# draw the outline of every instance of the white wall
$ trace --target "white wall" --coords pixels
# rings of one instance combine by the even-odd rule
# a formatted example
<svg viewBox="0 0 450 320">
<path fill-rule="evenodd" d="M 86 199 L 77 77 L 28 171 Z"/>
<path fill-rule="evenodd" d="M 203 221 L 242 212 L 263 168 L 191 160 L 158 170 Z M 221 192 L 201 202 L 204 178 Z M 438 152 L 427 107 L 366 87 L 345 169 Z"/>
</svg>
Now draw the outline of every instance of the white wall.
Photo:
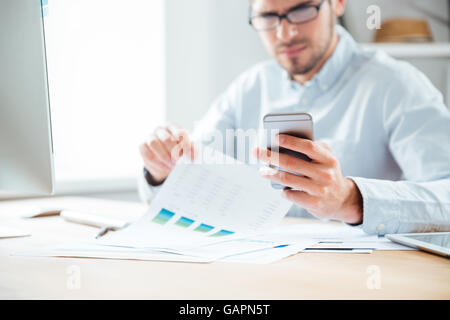
<svg viewBox="0 0 450 320">
<path fill-rule="evenodd" d="M 221 93 L 236 76 L 258 62 L 267 59 L 267 54 L 260 41 L 257 33 L 248 25 L 248 0 L 166 0 L 166 20 L 167 94 L 167 116 L 168 120 L 179 124 L 186 128 L 191 129 L 194 121 L 199 120 L 209 107 L 211 102 Z"/>
</svg>

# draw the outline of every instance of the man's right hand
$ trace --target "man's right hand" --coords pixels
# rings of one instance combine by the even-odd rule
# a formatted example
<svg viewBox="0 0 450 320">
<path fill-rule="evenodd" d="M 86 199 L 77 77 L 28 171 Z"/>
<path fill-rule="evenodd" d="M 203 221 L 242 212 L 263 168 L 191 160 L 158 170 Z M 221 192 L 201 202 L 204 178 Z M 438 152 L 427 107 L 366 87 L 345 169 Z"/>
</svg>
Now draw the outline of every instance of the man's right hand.
<svg viewBox="0 0 450 320">
<path fill-rule="evenodd" d="M 139 148 L 145 167 L 149 172 L 156 184 L 162 183 L 173 169 L 176 163 L 182 155 L 186 155 L 192 160 L 194 160 L 194 150 L 193 145 L 190 140 L 187 131 L 174 125 L 169 125 L 164 127 L 158 127 L 153 133 L 148 140 L 141 144 Z"/>
</svg>

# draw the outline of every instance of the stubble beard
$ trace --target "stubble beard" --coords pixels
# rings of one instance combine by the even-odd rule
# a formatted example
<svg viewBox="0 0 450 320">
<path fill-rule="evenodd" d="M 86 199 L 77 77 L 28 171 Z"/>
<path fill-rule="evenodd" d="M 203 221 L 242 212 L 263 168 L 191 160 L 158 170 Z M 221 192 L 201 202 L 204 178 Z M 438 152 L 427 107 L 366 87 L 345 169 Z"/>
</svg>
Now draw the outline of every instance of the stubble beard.
<svg viewBox="0 0 450 320">
<path fill-rule="evenodd" d="M 302 62 L 300 58 L 296 57 L 290 59 L 290 63 L 285 65 L 280 61 L 279 62 L 288 72 L 291 76 L 308 74 L 310 72 L 321 62 L 327 53 L 332 43 L 334 31 L 334 26 L 335 24 L 332 17 L 330 20 L 330 26 L 328 29 L 328 37 L 325 43 L 317 48 L 313 54 L 312 58 L 306 63 Z M 311 44 L 311 40 L 306 43 Z"/>
</svg>

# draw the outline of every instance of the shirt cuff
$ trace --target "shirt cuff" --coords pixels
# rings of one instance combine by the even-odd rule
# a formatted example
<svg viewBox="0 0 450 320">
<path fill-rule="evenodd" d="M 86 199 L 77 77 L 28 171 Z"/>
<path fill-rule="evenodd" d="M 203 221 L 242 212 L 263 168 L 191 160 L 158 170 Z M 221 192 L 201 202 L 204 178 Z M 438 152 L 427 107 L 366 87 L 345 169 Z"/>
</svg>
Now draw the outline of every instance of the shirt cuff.
<svg viewBox="0 0 450 320">
<path fill-rule="evenodd" d="M 152 200 L 159 190 L 161 188 L 162 184 L 158 185 L 155 184 L 150 175 L 150 180 L 149 178 L 146 174 L 146 170 L 145 169 L 139 173 L 138 176 L 138 189 L 139 195 L 141 199 L 144 203 L 150 204 Z M 151 185 L 154 184 L 156 185 Z"/>
<path fill-rule="evenodd" d="M 153 177 L 150 173 L 146 168 L 143 168 L 143 172 L 146 182 L 150 185 L 148 186 L 157 187 L 163 184 L 164 183 L 164 179 L 162 182 L 156 182 Z"/>
<path fill-rule="evenodd" d="M 366 234 L 376 234 L 380 236 L 393 233 L 397 233 L 399 229 L 399 216 L 401 212 L 400 201 L 395 201 L 392 199 L 387 199 L 386 192 L 395 192 L 389 184 L 390 181 L 386 181 L 356 177 L 348 177 L 356 183 L 361 193 L 363 200 L 363 222 L 360 226 Z"/>
</svg>

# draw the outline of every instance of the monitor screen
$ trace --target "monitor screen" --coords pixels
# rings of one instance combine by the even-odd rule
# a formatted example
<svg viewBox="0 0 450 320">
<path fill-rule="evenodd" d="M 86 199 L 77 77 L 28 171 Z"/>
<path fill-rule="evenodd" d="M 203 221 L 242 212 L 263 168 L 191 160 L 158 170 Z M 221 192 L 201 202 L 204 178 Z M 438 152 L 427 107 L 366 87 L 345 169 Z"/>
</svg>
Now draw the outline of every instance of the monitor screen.
<svg viewBox="0 0 450 320">
<path fill-rule="evenodd" d="M 23 195 L 48 194 L 52 193 L 54 184 L 53 157 L 47 70 L 42 6 L 41 1 L 31 0 L 2 0 L 0 14 L 0 114 L 0 196 L 4 194 Z"/>
</svg>

